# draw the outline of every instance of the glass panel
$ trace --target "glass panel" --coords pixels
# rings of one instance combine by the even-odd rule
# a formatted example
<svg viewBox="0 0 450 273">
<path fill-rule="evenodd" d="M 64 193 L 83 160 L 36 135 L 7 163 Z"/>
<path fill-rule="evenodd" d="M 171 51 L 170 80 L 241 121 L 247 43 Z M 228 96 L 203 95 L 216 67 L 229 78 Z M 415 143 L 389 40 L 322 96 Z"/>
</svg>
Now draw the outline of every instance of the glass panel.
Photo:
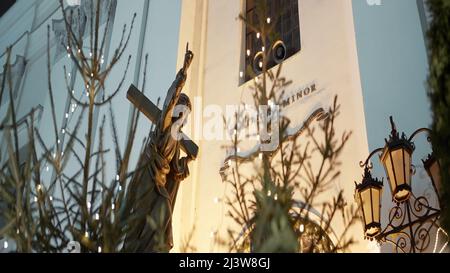
<svg viewBox="0 0 450 273">
<path fill-rule="evenodd" d="M 276 40 L 281 39 L 285 44 L 287 51 L 286 59 L 300 51 L 301 45 L 298 8 L 298 0 L 271 0 L 263 1 L 247 0 L 245 12 L 246 16 L 250 22 L 258 28 L 259 23 L 267 23 L 266 18 L 270 17 L 271 24 L 275 24 L 274 33 L 271 34 L 277 38 L 273 41 L 268 41 L 267 47 L 271 47 L 274 45 L 269 42 L 276 42 Z M 246 58 L 246 68 L 251 62 L 257 52 L 261 51 L 262 45 L 261 39 L 256 39 L 256 34 L 250 27 L 246 26 L 246 46 L 244 54 L 246 56 L 247 50 L 251 49 L 251 54 L 247 60 Z M 267 4 L 267 14 L 262 14 L 262 21 L 258 20 L 256 4 Z M 278 62 L 269 57 L 267 65 L 267 69 L 274 67 Z M 250 80 L 253 73 L 249 73 L 245 69 L 245 81 Z M 248 41 L 250 38 L 251 42 Z"/>
<path fill-rule="evenodd" d="M 411 185 L 411 155 L 405 150 L 404 154 L 405 164 L 406 180 L 405 182 L 409 185 Z"/>
<path fill-rule="evenodd" d="M 392 168 L 392 162 L 389 153 L 388 153 L 385 158 L 384 164 L 387 175 L 388 176 L 389 182 L 391 189 L 392 194 L 394 194 L 395 184 L 395 179 L 394 174 Z"/>
<path fill-rule="evenodd" d="M 380 223 L 380 190 L 374 188 L 370 191 L 372 192 L 373 212 L 374 217 L 373 218 L 374 222 Z"/>
<path fill-rule="evenodd" d="M 362 204 L 363 202 L 362 206 L 365 218 L 364 220 L 365 220 L 366 225 L 372 223 L 373 221 L 372 217 L 371 200 L 371 196 L 370 189 L 367 189 L 361 192 Z"/>
<path fill-rule="evenodd" d="M 391 152 L 392 158 L 394 165 L 394 171 L 396 179 L 397 186 L 399 186 L 403 184 L 405 184 L 405 179 L 403 166 L 403 153 L 402 149 L 398 149 Z"/>
<path fill-rule="evenodd" d="M 438 191 L 440 191 L 441 185 L 440 186 L 441 182 L 440 168 L 437 159 L 432 165 L 430 168 L 430 172 L 434 181 L 436 187 Z"/>
</svg>

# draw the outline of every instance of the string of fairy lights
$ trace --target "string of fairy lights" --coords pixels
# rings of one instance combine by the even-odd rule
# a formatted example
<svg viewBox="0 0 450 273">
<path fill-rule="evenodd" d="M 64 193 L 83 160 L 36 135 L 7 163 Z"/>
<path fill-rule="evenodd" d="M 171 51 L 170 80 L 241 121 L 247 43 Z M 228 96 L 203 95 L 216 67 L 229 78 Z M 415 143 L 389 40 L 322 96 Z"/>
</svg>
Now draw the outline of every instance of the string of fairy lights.
<svg viewBox="0 0 450 273">
<path fill-rule="evenodd" d="M 62 146 L 69 125 L 73 118 L 75 117 L 78 107 L 77 103 L 72 100 L 69 95 L 69 100 L 68 107 L 65 112 L 64 119 L 61 131 L 60 130 L 61 135 L 57 139 L 57 144 Z M 67 78 L 70 79 L 71 91 L 72 95 L 75 96 L 76 92 L 73 86 L 75 85 L 75 78 L 72 77 L 74 71 L 67 73 Z M 38 203 L 39 199 L 38 198 L 39 193 L 43 191 L 44 189 L 43 185 L 39 184 L 36 187 L 36 193 L 31 200 L 35 203 Z M 80 101 L 84 96 L 89 97 L 89 89 L 90 87 L 88 83 L 86 86 L 86 90 L 79 95 L 78 100 Z M 4 239 L 2 249 L 7 250 L 11 247 L 10 242 L 6 239 Z M 67 46 L 67 59 L 72 60 L 71 48 Z M 49 163 L 44 164 L 44 169 L 46 173 L 50 173 L 50 167 Z M 100 217 L 99 213 L 95 213 L 93 217 L 96 221 L 100 221 Z M 104 55 L 102 55 L 99 62 L 103 65 L 105 61 Z M 89 211 L 92 206 L 91 202 L 88 201 L 86 205 Z M 115 211 L 115 206 L 114 201 L 111 205 L 111 209 Z M 52 156 L 55 160 L 57 157 L 57 153 L 53 152 Z M 53 202 L 54 197 L 50 195 L 48 201 Z M 98 245 L 98 252 L 101 253 L 102 251 L 102 247 Z M 120 177 L 118 173 L 115 178 L 119 182 Z M 89 233 L 85 232 L 85 237 L 89 239 Z M 122 192 L 122 186 L 119 185 L 118 190 Z M 20 234 L 20 230 L 18 228 L 15 233 Z M 77 49 L 78 54 L 81 54 L 81 49 Z M 89 56 L 91 57 L 94 55 L 90 51 Z M 91 73 L 90 77 L 93 78 L 95 74 Z M 64 152 L 62 150 L 61 157 L 64 157 Z M 100 192 L 103 192 L 103 187 L 100 187 Z"/>
<path fill-rule="evenodd" d="M 247 57 L 250 57 L 251 55 L 251 49 L 246 49 L 246 53 Z M 268 25 L 271 24 L 272 20 L 270 17 L 267 17 L 266 20 L 266 22 Z M 242 79 L 244 78 L 244 71 L 240 71 L 239 74 L 239 78 Z M 261 38 L 261 34 L 262 33 L 258 32 L 255 34 L 257 39 L 259 39 Z M 258 64 L 259 68 L 263 69 L 263 64 L 262 59 Z M 261 48 L 261 52 L 265 52 L 265 48 L 263 45 Z"/>
</svg>

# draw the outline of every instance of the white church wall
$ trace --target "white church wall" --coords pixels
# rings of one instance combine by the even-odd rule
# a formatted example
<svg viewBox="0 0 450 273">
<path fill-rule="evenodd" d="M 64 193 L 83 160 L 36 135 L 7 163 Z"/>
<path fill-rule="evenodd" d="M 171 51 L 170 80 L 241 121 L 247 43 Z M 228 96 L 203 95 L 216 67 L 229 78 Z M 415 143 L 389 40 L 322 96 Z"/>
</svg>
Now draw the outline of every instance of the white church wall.
<svg viewBox="0 0 450 273">
<path fill-rule="evenodd" d="M 286 110 L 295 123 L 303 122 L 315 108 L 320 106 L 327 108 L 331 106 L 334 95 L 338 94 L 342 108 L 337 127 L 341 133 L 345 130 L 354 132 L 342 157 L 343 165 L 342 174 L 335 188 L 343 189 L 348 203 L 353 202 L 354 180 L 359 172 L 358 161 L 368 152 L 368 148 L 356 50 L 351 1 L 336 1 L 322 2 L 304 0 L 299 2 L 300 25 L 302 44 L 301 52 L 284 62 L 282 74 L 295 83 L 286 92 L 293 92 L 313 82 L 323 91 L 293 104 Z M 243 7 L 243 1 L 208 1 L 206 25 L 207 30 L 203 45 L 204 63 L 198 71 L 203 74 L 203 87 L 201 92 L 204 106 L 218 105 L 224 110 L 226 105 L 235 105 L 244 101 L 251 103 L 248 99 L 250 96 L 249 83 L 239 87 L 239 75 L 242 40 L 242 23 L 237 18 Z M 226 230 L 231 224 L 225 215 L 227 207 L 222 203 L 215 204 L 214 199 L 223 197 L 229 188 L 223 184 L 218 171 L 225 156 L 225 152 L 221 147 L 227 141 L 210 141 L 202 140 L 200 145 L 201 155 L 197 163 L 200 170 L 195 181 L 197 199 L 194 219 L 196 230 L 194 245 L 201 251 L 218 251 L 222 248 L 213 245 L 213 233 L 217 230 L 222 237 L 226 237 Z M 192 21 L 199 15 L 192 12 L 181 19 L 182 23 Z M 358 251 L 367 251 L 367 242 L 361 242 L 352 249 Z M 351 232 L 357 236 L 363 231 L 359 225 Z M 184 198 L 187 190 L 183 187 L 183 204 L 191 202 L 190 198 Z M 335 229 L 338 233 L 344 227 L 336 225 Z M 196 1 L 198 7 L 206 2 Z M 194 34 L 189 38 L 194 39 Z M 330 193 L 336 193 L 335 189 Z"/>
</svg>

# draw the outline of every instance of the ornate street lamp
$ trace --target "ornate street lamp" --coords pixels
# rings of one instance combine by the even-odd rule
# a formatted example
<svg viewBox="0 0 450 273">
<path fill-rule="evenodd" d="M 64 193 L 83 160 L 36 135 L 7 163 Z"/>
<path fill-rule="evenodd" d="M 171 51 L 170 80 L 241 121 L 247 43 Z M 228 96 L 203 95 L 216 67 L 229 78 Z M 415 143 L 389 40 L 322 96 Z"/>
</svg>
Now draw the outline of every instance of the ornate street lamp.
<svg viewBox="0 0 450 273">
<path fill-rule="evenodd" d="M 370 172 L 369 168 L 365 168 L 364 176 L 361 184 L 356 184 L 356 199 L 361 208 L 363 222 L 364 226 L 365 236 L 371 239 L 378 235 L 381 231 L 380 213 L 381 207 L 381 201 L 383 185 L 383 182 L 373 178 Z"/>
<path fill-rule="evenodd" d="M 394 244 L 396 252 L 424 252 L 429 246 L 431 241 L 430 230 L 434 227 L 438 227 L 437 223 L 441 209 L 432 207 L 428 199 L 424 196 L 416 197 L 412 190 L 412 179 L 413 171 L 412 158 L 415 146 L 412 140 L 420 133 L 425 132 L 429 134 L 431 130 L 424 128 L 416 130 L 408 139 L 403 132 L 401 136 L 397 130 L 392 117 L 390 117 L 392 129 L 391 134 L 384 147 L 374 150 L 364 162 L 360 162 L 360 166 L 365 169 L 362 182 L 356 185 L 355 198 L 360 207 L 361 215 L 364 225 L 365 238 L 372 240 L 376 239 L 379 243 L 388 242 Z M 383 183 L 377 179 L 372 177 L 371 170 L 373 166 L 369 161 L 375 154 L 379 155 L 380 162 L 384 167 L 391 191 L 394 206 L 389 213 L 387 226 L 383 229 L 381 225 L 381 198 L 383 187 Z M 440 165 L 432 153 L 423 163 L 432 183 L 436 198 L 439 202 L 438 188 L 440 181 Z"/>
<path fill-rule="evenodd" d="M 412 154 L 414 150 L 414 146 L 406 137 L 404 132 L 400 138 L 392 118 L 392 116 L 390 118 L 392 129 L 389 141 L 385 140 L 386 144 L 381 155 L 380 159 L 385 169 L 391 189 L 394 201 L 401 203 L 409 199 L 411 191 Z"/>
</svg>

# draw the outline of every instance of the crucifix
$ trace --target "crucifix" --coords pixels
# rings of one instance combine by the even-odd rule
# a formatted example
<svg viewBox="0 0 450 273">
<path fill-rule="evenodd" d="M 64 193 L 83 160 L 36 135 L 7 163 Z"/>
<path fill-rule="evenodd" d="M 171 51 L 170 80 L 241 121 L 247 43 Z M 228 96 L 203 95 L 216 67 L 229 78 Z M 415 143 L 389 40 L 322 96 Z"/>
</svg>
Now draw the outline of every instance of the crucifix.
<svg viewBox="0 0 450 273">
<path fill-rule="evenodd" d="M 133 85 L 131 85 L 127 93 L 127 99 L 143 114 L 155 125 L 161 117 L 162 111 L 141 92 Z M 181 149 L 189 156 L 194 159 L 196 159 L 198 155 L 198 151 L 199 149 L 196 143 L 195 143 L 187 136 L 183 133 L 181 133 Z"/>
</svg>

